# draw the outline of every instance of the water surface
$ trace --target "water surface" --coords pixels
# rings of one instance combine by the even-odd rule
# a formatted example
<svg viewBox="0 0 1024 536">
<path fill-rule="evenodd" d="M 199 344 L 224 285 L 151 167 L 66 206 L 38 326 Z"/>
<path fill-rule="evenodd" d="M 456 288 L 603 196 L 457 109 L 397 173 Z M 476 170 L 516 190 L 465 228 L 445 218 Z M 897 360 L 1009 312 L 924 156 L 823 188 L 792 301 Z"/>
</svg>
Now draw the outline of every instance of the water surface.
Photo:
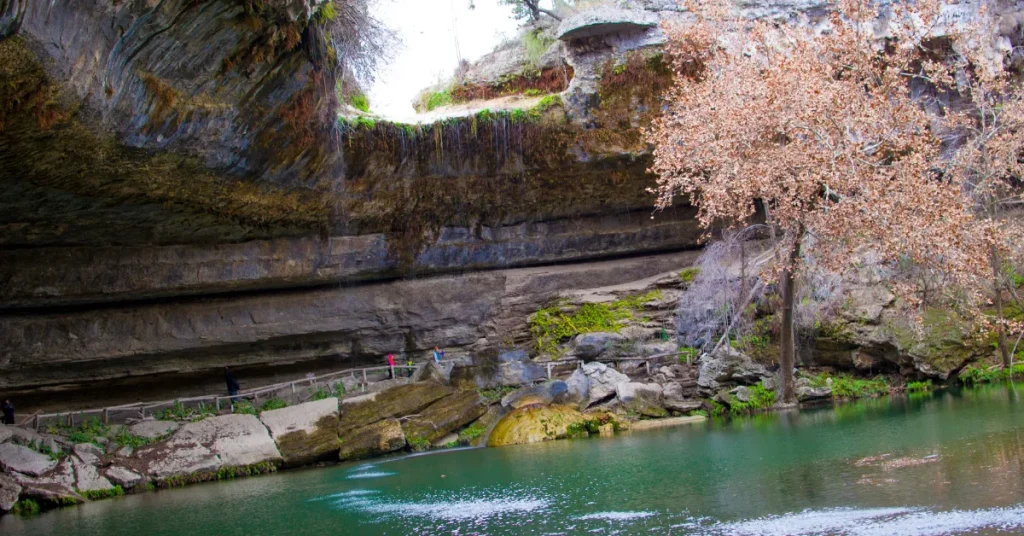
<svg viewBox="0 0 1024 536">
<path fill-rule="evenodd" d="M 806 534 L 883 535 L 997 534 L 1024 533 L 1024 411 L 1017 389 L 1001 385 L 918 397 L 869 400 L 843 406 L 634 433 L 607 439 L 583 439 L 495 449 L 470 449 L 300 471 L 124 497 L 51 512 L 26 520 L 8 516 L 0 520 L 0 534 L 7 535 L 257 535 L 459 535 L 664 534 L 721 536 Z"/>
</svg>

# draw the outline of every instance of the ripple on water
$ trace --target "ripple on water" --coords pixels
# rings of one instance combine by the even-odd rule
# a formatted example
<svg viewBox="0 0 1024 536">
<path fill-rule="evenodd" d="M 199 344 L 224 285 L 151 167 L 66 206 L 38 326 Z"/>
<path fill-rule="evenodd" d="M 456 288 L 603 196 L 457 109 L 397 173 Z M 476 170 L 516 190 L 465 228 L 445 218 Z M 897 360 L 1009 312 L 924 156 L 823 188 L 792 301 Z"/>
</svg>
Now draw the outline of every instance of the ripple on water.
<svg viewBox="0 0 1024 536">
<path fill-rule="evenodd" d="M 346 477 L 349 479 L 366 479 L 386 477 L 395 475 L 397 473 L 391 472 L 372 472 L 365 472 L 352 474 Z"/>
<path fill-rule="evenodd" d="M 383 499 L 379 497 L 361 496 L 354 500 L 335 502 L 336 507 L 346 510 L 357 510 L 378 516 L 425 518 L 434 522 L 458 522 L 473 521 L 480 522 L 507 514 L 518 514 L 534 513 L 551 506 L 550 500 L 508 491 L 509 492 L 484 493 L 475 497 L 463 499 L 433 496 L 425 498 L 421 501 L 404 501 Z"/>
<path fill-rule="evenodd" d="M 379 490 L 370 490 L 356 489 L 354 490 L 346 491 L 313 498 L 307 502 L 315 502 L 340 499 L 343 499 L 355 497 L 360 497 L 379 493 Z"/>
<path fill-rule="evenodd" d="M 983 529 L 1018 532 L 1024 528 L 1024 504 L 1013 507 L 963 511 L 959 510 L 936 512 L 918 508 L 835 509 L 823 510 L 811 510 L 778 516 L 772 516 L 739 522 L 717 524 L 705 534 L 716 536 L 771 536 L 829 534 L 848 536 L 886 536 L 896 534 L 903 536 L 936 536 L 971 532 Z"/>
<path fill-rule="evenodd" d="M 654 512 L 636 511 L 626 512 L 600 512 L 588 514 L 579 517 L 580 520 L 596 520 L 619 521 L 632 521 L 632 520 L 648 518 L 658 515 Z"/>
</svg>

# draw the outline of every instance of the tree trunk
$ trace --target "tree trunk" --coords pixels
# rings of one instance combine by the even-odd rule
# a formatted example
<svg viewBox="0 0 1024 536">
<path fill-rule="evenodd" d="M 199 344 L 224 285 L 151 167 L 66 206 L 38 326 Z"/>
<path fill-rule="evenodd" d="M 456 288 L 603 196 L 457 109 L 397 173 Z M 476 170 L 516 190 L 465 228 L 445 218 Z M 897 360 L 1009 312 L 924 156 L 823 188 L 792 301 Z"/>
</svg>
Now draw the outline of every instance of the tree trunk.
<svg viewBox="0 0 1024 536">
<path fill-rule="evenodd" d="M 781 275 L 781 287 L 783 300 L 780 353 L 780 380 L 781 402 L 785 404 L 795 404 L 797 400 L 795 390 L 795 379 L 794 375 L 795 359 L 794 318 L 795 283 L 794 271 L 799 258 L 801 237 L 798 236 L 788 259 L 788 265 Z"/>
<path fill-rule="evenodd" d="M 1007 368 L 1011 367 L 1010 353 L 1007 347 L 1007 343 L 1005 331 L 1002 297 L 1002 287 L 1000 283 L 1000 260 L 997 249 L 993 246 L 991 250 L 991 263 L 993 279 L 993 288 L 997 319 L 997 333 L 998 347 L 1001 355 L 1003 367 Z"/>
</svg>

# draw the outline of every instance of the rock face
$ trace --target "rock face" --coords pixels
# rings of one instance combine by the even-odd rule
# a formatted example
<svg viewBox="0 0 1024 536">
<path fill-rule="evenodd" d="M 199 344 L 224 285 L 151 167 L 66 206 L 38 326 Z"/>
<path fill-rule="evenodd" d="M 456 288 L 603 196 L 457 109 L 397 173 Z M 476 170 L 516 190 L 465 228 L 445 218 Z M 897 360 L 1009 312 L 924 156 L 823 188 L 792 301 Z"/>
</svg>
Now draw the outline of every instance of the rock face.
<svg viewBox="0 0 1024 536">
<path fill-rule="evenodd" d="M 57 466 L 57 462 L 45 455 L 23 446 L 10 443 L 2 443 L 0 447 L 0 468 L 9 472 L 16 472 L 33 476 L 40 476 Z"/>
<path fill-rule="evenodd" d="M 118 466 L 112 466 L 104 470 L 104 474 L 110 481 L 126 490 L 130 489 L 142 482 L 142 476 L 135 473 L 125 468 Z"/>
<path fill-rule="evenodd" d="M 568 405 L 579 405 L 582 403 L 589 403 L 590 387 L 590 380 L 582 368 L 577 368 L 566 381 L 566 392 L 559 397 L 556 401 Z"/>
<path fill-rule="evenodd" d="M 472 422 L 483 415 L 488 410 L 477 391 L 463 391 L 444 398 L 423 409 L 417 416 L 411 416 L 401 424 L 407 442 L 426 441 L 433 444 L 448 434 Z"/>
<path fill-rule="evenodd" d="M 661 385 L 654 383 L 624 382 L 616 385 L 616 394 L 619 400 L 623 402 L 628 402 L 640 398 L 645 398 L 657 401 L 662 398 L 663 389 Z"/>
<path fill-rule="evenodd" d="M 284 466 L 297 466 L 311 463 L 323 459 L 334 459 L 339 446 L 338 441 L 338 398 L 330 397 L 325 399 L 269 411 L 265 411 L 260 414 L 260 420 L 269 430 L 283 458 Z"/>
<path fill-rule="evenodd" d="M 22 489 L 20 485 L 13 478 L 8 475 L 0 473 L 0 513 L 9 512 L 17 501 Z"/>
<path fill-rule="evenodd" d="M 608 399 L 616 395 L 617 386 L 622 383 L 627 383 L 630 381 L 629 377 L 613 369 L 602 363 L 595 362 L 584 364 L 581 370 L 588 380 L 589 388 L 589 392 L 587 400 L 587 405 L 591 405 Z"/>
<path fill-rule="evenodd" d="M 452 389 L 434 382 L 423 382 L 399 386 L 383 391 L 343 400 L 341 404 L 341 415 L 339 423 L 339 435 L 343 436 L 350 430 L 372 424 L 385 419 L 416 413 L 438 400 L 452 394 Z"/>
<path fill-rule="evenodd" d="M 753 384 L 758 382 L 763 378 L 771 375 L 764 366 L 755 362 L 747 355 L 729 346 L 723 346 L 711 354 L 705 354 L 701 358 L 697 383 L 702 389 L 715 390 L 724 384 Z"/>
<path fill-rule="evenodd" d="M 513 409 L 528 405 L 540 404 L 544 405 L 549 404 L 556 400 L 568 398 L 568 384 L 560 380 L 552 380 L 536 386 L 524 388 L 508 394 L 501 399 L 501 404 L 504 408 Z"/>
<path fill-rule="evenodd" d="M 562 21 L 557 32 L 559 39 L 568 41 L 590 37 L 620 33 L 642 31 L 657 26 L 659 20 L 656 14 L 640 10 L 628 10 L 604 7 L 585 10 Z"/>
<path fill-rule="evenodd" d="M 504 416 L 495 426 L 488 439 L 487 446 L 492 447 L 533 443 L 563 438 L 567 436 L 569 426 L 586 421 L 586 417 L 576 409 L 566 406 L 556 404 L 548 406 L 528 406 L 517 409 Z"/>
<path fill-rule="evenodd" d="M 111 490 L 113 486 L 108 479 L 101 475 L 95 466 L 74 458 L 72 459 L 75 475 L 75 489 L 82 492 Z"/>
<path fill-rule="evenodd" d="M 269 433 L 257 417 L 250 415 L 233 414 L 220 416 L 186 424 L 169 439 L 164 442 L 140 448 L 133 456 L 147 475 L 158 480 L 165 480 L 171 477 L 217 472 L 221 467 L 242 467 L 265 463 L 280 464 L 282 457 Z"/>
<path fill-rule="evenodd" d="M 609 333 L 597 332 L 578 335 L 575 341 L 574 355 L 581 358 L 590 359 L 599 357 L 606 352 L 625 341 L 625 337 L 617 333 Z"/>
<path fill-rule="evenodd" d="M 406 446 L 406 440 L 401 425 L 397 419 L 388 418 L 357 429 L 351 430 L 340 437 L 339 459 L 343 461 L 360 459 L 373 456 L 380 455 L 396 451 Z"/>
</svg>

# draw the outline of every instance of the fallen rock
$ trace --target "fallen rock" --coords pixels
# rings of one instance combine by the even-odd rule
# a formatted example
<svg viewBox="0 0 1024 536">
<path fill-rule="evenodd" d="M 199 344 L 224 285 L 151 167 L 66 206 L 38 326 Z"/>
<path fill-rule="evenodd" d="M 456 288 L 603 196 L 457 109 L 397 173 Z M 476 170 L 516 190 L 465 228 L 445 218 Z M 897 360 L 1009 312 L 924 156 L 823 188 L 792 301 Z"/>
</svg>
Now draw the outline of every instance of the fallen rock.
<svg viewBox="0 0 1024 536">
<path fill-rule="evenodd" d="M 416 369 L 412 377 L 412 382 L 424 382 L 428 381 L 446 385 L 450 380 L 451 372 L 455 364 L 450 361 L 441 365 L 437 364 L 433 359 L 429 359 Z"/>
<path fill-rule="evenodd" d="M 701 357 L 697 385 L 708 391 L 714 391 L 724 384 L 754 384 L 771 375 L 764 366 L 755 362 L 747 355 L 729 346 L 723 346 L 711 354 L 706 354 Z"/>
<path fill-rule="evenodd" d="M 360 459 L 368 457 L 380 455 L 399 450 L 407 444 L 401 425 L 397 419 L 388 418 L 348 432 L 340 438 L 339 459 L 343 461 Z"/>
<path fill-rule="evenodd" d="M 169 440 L 137 449 L 132 458 L 142 460 L 141 466 L 145 474 L 160 480 L 197 473 L 202 477 L 223 467 L 240 467 L 268 463 L 278 466 L 282 457 L 269 433 L 255 415 L 232 414 L 209 418 L 184 425 Z"/>
<path fill-rule="evenodd" d="M 308 464 L 323 459 L 334 459 L 338 448 L 338 430 L 339 422 L 338 399 L 331 397 L 320 400 L 263 412 L 260 416 L 260 420 L 268 429 L 283 459 L 283 465 L 291 467 Z"/>
<path fill-rule="evenodd" d="M 129 432 L 133 435 L 145 438 L 151 440 L 155 440 L 169 435 L 180 428 L 181 424 L 174 421 L 152 420 L 146 420 L 132 425 L 128 427 Z"/>
<path fill-rule="evenodd" d="M 130 446 L 123 446 L 115 452 L 115 455 L 122 457 L 130 457 L 134 453 L 134 449 Z"/>
<path fill-rule="evenodd" d="M 620 401 L 625 402 L 629 402 L 639 398 L 644 398 L 656 401 L 662 397 L 663 389 L 661 385 L 650 383 L 628 382 L 624 382 L 616 385 L 616 394 Z"/>
<path fill-rule="evenodd" d="M 658 369 L 659 373 L 665 376 L 668 380 L 675 379 L 676 375 L 672 367 L 667 366 L 663 366 Z"/>
<path fill-rule="evenodd" d="M 607 332 L 596 332 L 578 335 L 575 339 L 573 354 L 578 357 L 586 359 L 591 359 L 596 358 L 618 345 L 625 343 L 626 339 L 622 334 Z"/>
<path fill-rule="evenodd" d="M 589 395 L 587 401 L 588 406 L 604 401 L 612 397 L 616 394 L 616 386 L 621 383 L 625 383 L 630 381 L 629 377 L 613 369 L 602 363 L 593 362 L 595 363 L 587 363 L 582 366 L 583 373 L 587 376 L 589 385 Z"/>
<path fill-rule="evenodd" d="M 359 428 L 387 419 L 417 413 L 434 402 L 452 393 L 453 389 L 434 382 L 423 382 L 398 386 L 382 391 L 343 400 L 341 404 L 341 413 L 339 421 L 339 435 L 343 435 L 354 429 Z"/>
<path fill-rule="evenodd" d="M 486 445 L 492 447 L 521 444 L 527 444 L 563 438 L 567 437 L 569 427 L 576 423 L 583 424 L 587 419 L 581 412 L 568 406 L 554 404 L 547 406 L 527 406 L 514 410 L 503 417 L 493 429 Z"/>
<path fill-rule="evenodd" d="M 831 398 L 832 390 L 829 386 L 817 387 L 812 387 L 808 385 L 797 385 L 795 391 L 798 401 L 804 402 L 805 401 L 817 400 Z"/>
<path fill-rule="evenodd" d="M 8 475 L 0 473 L 0 512 L 9 512 L 18 500 L 22 490 L 21 486 L 15 479 Z"/>
<path fill-rule="evenodd" d="M 0 447 L 0 468 L 8 472 L 18 472 L 26 475 L 39 476 L 49 472 L 57 466 L 57 461 L 51 459 L 46 455 L 35 451 L 27 447 L 12 443 L 2 443 Z"/>
<path fill-rule="evenodd" d="M 751 394 L 749 389 L 745 386 L 739 386 L 730 391 L 737 401 L 745 403 L 749 402 Z"/>
<path fill-rule="evenodd" d="M 100 475 L 96 467 L 73 457 L 72 461 L 75 473 L 75 488 L 80 492 L 101 491 L 113 489 L 113 486 L 108 479 Z"/>
<path fill-rule="evenodd" d="M 88 464 L 94 465 L 98 465 L 104 456 L 105 455 L 103 451 L 91 443 L 80 443 L 74 445 L 72 449 L 74 453 L 79 459 Z"/>
<path fill-rule="evenodd" d="M 477 391 L 463 391 L 444 398 L 422 410 L 418 416 L 411 417 L 401 425 L 407 442 L 411 444 L 422 441 L 433 443 L 449 433 L 462 427 L 474 421 L 486 413 L 487 407 Z"/>
<path fill-rule="evenodd" d="M 568 392 L 568 386 L 566 382 L 559 380 L 552 380 L 542 384 L 517 390 L 504 396 L 501 400 L 501 405 L 506 408 L 511 409 L 515 409 L 526 405 L 537 404 L 550 404 L 558 397 Z"/>
<path fill-rule="evenodd" d="M 6 442 L 12 438 L 13 433 L 7 425 L 0 424 L 0 443 Z"/>
<path fill-rule="evenodd" d="M 65 458 L 59 462 L 55 468 L 44 476 L 38 478 L 19 474 L 12 475 L 17 482 L 22 487 L 21 498 L 28 498 L 58 506 L 76 504 L 84 499 L 73 489 L 75 482 L 75 474 L 73 463 L 70 458 Z"/>
<path fill-rule="evenodd" d="M 123 467 L 117 466 L 112 466 L 105 469 L 103 473 L 107 479 L 126 490 L 133 488 L 142 481 L 142 476 Z"/>
<path fill-rule="evenodd" d="M 590 380 L 582 368 L 577 368 L 565 382 L 566 386 L 566 391 L 557 397 L 554 402 L 569 405 L 577 405 L 589 403 L 590 387 Z"/>
<path fill-rule="evenodd" d="M 682 386 L 678 383 L 674 382 L 670 382 L 663 385 L 662 404 L 666 409 L 678 412 L 687 412 L 699 409 L 702 405 L 702 401 L 695 399 L 687 399 L 684 395 Z"/>
</svg>

